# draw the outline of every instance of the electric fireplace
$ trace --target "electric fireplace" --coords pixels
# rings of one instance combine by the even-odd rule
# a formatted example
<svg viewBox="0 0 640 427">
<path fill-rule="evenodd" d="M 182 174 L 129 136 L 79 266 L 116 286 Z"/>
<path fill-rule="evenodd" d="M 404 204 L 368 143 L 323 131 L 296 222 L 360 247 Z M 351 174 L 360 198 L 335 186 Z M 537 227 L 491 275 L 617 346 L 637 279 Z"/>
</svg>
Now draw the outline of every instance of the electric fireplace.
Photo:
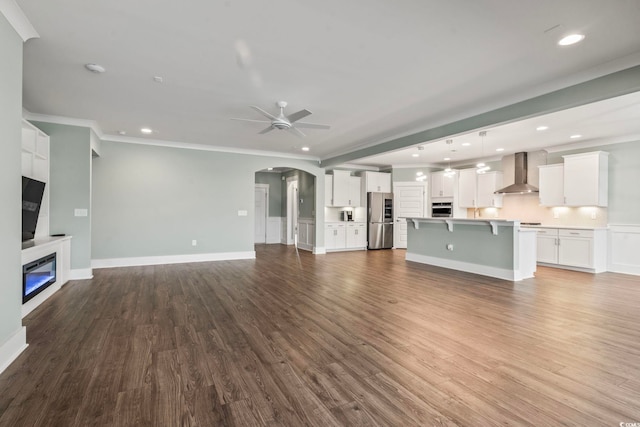
<svg viewBox="0 0 640 427">
<path fill-rule="evenodd" d="M 23 266 L 23 291 L 22 302 L 25 303 L 34 297 L 56 281 L 56 253 L 54 253 L 29 263 Z"/>
</svg>

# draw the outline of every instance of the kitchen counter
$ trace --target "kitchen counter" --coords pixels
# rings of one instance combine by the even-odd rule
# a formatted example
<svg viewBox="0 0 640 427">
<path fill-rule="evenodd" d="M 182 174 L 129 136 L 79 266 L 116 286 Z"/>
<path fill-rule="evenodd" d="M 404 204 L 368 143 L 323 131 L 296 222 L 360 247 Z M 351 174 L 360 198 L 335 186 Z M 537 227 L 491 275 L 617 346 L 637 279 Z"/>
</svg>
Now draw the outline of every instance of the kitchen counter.
<svg viewBox="0 0 640 427">
<path fill-rule="evenodd" d="M 423 218 L 407 218 L 407 260 L 508 280 L 516 281 L 533 277 L 536 270 L 536 229 L 522 228 L 518 220 L 489 219 Z"/>
<path fill-rule="evenodd" d="M 529 228 L 534 229 L 538 228 L 561 229 L 566 229 L 587 230 L 607 230 L 609 227 L 600 227 L 578 226 L 556 225 L 547 225 L 543 224 L 541 225 L 521 225 L 522 228 Z"/>
</svg>

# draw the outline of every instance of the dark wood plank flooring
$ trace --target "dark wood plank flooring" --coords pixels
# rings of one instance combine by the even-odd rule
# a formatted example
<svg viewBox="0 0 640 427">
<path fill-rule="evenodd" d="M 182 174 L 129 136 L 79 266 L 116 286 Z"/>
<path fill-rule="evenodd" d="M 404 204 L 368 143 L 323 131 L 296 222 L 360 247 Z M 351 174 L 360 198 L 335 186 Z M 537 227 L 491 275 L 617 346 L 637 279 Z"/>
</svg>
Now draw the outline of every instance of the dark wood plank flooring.
<svg viewBox="0 0 640 427">
<path fill-rule="evenodd" d="M 595 275 L 540 267 L 536 278 L 514 283 L 406 262 L 402 251 L 347 252 L 316 256 L 279 245 L 257 246 L 257 260 L 201 263 L 95 270 L 93 280 L 71 282 L 26 318 L 29 347 L 0 377 L 0 426 L 332 426 L 336 425 L 391 426 L 428 425 L 550 425 L 617 426 L 622 422 L 640 422 L 640 278 L 610 273 Z"/>
</svg>

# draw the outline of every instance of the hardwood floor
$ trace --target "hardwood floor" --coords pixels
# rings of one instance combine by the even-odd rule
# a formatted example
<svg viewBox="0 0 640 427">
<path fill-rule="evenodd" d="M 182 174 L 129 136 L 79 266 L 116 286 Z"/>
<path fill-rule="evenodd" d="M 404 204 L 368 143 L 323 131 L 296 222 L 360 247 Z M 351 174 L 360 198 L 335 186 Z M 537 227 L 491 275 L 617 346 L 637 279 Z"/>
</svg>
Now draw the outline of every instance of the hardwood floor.
<svg viewBox="0 0 640 427">
<path fill-rule="evenodd" d="M 0 377 L 0 426 L 169 426 L 192 425 L 208 426 L 461 425 L 596 425 L 617 426 L 622 422 L 640 422 L 640 278 L 610 273 L 595 275 L 539 267 L 537 278 L 515 283 L 406 262 L 402 251 L 347 252 L 316 256 L 278 245 L 257 246 L 257 260 L 251 260 L 94 270 L 94 280 L 71 282 L 26 318 L 29 347 Z"/>
</svg>

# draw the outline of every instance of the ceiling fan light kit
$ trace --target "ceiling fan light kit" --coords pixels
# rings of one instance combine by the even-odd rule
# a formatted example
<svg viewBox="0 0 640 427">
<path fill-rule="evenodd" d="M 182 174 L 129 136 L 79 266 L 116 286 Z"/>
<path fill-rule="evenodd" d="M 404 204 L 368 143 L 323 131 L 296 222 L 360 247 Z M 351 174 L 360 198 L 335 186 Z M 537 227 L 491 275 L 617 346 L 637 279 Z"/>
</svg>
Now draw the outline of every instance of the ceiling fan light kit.
<svg viewBox="0 0 640 427">
<path fill-rule="evenodd" d="M 255 122 L 264 123 L 269 123 L 268 127 L 262 130 L 259 134 L 265 134 L 275 129 L 282 130 L 286 130 L 300 137 L 305 137 L 306 135 L 297 128 L 324 129 L 330 129 L 329 125 L 304 122 L 300 122 L 299 120 L 312 114 L 311 111 L 304 109 L 286 116 L 284 110 L 288 103 L 284 101 L 279 101 L 275 104 L 280 110 L 279 115 L 275 116 L 257 106 L 249 106 L 253 109 L 270 120 L 259 120 L 240 118 L 232 118 L 232 120 Z"/>
</svg>

